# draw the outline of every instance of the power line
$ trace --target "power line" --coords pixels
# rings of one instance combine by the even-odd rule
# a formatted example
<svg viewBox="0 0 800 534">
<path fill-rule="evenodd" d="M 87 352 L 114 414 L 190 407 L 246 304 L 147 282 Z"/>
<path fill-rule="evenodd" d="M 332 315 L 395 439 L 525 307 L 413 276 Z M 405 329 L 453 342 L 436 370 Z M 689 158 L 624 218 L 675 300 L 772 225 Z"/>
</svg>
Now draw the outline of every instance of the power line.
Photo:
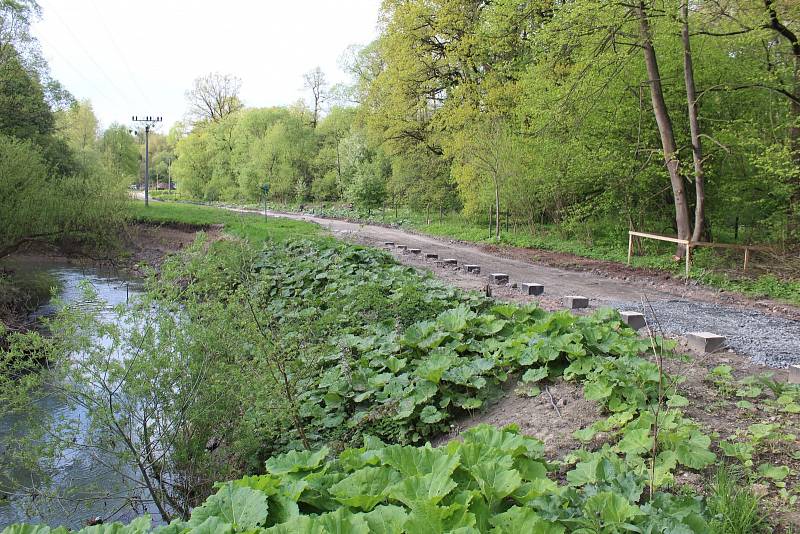
<svg viewBox="0 0 800 534">
<path fill-rule="evenodd" d="M 90 87 L 92 91 L 98 95 L 107 102 L 113 105 L 118 103 L 103 92 L 86 76 L 76 67 L 72 64 L 70 60 L 58 50 L 58 48 L 51 46 L 47 47 L 54 52 L 60 59 L 68 67 Z M 46 42 L 41 37 L 37 37 L 40 42 Z"/>
<path fill-rule="evenodd" d="M 102 14 L 98 9 L 94 0 L 90 0 L 93 9 L 111 43 L 127 72 L 134 86 L 147 104 L 152 106 L 152 102 L 147 94 L 143 91 L 127 61 L 125 56 L 120 48 L 117 44 Z"/>
<path fill-rule="evenodd" d="M 130 102 L 131 100 L 128 95 L 124 93 L 108 75 L 103 68 L 92 56 L 65 22 L 53 5 L 51 5 L 49 9 L 53 12 L 60 23 L 67 31 L 74 41 L 87 57 L 95 66 L 103 77 L 108 81 L 111 87 L 121 96 L 124 103 Z"/>
</svg>

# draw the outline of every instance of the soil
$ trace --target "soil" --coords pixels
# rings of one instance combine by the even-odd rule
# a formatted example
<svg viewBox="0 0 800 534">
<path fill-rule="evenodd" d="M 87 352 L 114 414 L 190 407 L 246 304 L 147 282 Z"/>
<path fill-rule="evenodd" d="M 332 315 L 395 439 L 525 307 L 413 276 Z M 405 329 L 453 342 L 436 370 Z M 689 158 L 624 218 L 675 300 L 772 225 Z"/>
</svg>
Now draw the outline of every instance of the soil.
<svg viewBox="0 0 800 534">
<path fill-rule="evenodd" d="M 112 267 L 132 275 L 141 275 L 149 268 L 158 269 L 168 255 L 184 248 L 195 240 L 199 231 L 204 231 L 212 242 L 221 238 L 223 225 L 213 225 L 209 227 L 197 227 L 181 224 L 168 224 L 156 225 L 137 223 L 128 226 L 121 238 L 125 253 L 113 258 L 93 258 L 78 254 L 69 254 L 54 248 L 39 246 L 26 249 L 9 257 L 8 260 L 12 262 L 16 259 L 58 260 L 59 262 L 80 265 L 93 265 L 101 267 Z"/>
<path fill-rule="evenodd" d="M 182 224 L 167 224 L 157 225 L 138 223 L 129 226 L 125 240 L 128 244 L 126 248 L 130 251 L 130 256 L 121 260 L 124 267 L 136 273 L 142 273 L 146 267 L 158 269 L 168 255 L 183 249 L 195 240 L 199 231 L 204 231 L 211 242 L 221 239 L 223 225 L 213 225 L 206 227 L 199 227 Z"/>
</svg>

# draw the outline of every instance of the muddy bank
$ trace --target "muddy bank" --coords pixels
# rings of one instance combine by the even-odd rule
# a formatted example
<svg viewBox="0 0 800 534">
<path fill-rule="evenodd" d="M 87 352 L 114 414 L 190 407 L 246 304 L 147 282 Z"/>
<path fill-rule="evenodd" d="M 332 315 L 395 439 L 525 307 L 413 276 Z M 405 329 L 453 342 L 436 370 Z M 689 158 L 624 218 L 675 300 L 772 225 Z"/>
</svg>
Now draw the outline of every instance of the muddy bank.
<svg viewBox="0 0 800 534">
<path fill-rule="evenodd" d="M 111 258 L 94 258 L 78 253 L 69 254 L 53 247 L 41 245 L 31 246 L 0 261 L 0 321 L 9 329 L 15 331 L 26 330 L 32 327 L 34 322 L 30 316 L 31 312 L 50 300 L 50 289 L 57 284 L 57 280 L 49 280 L 40 272 L 33 273 L 31 266 L 51 264 L 105 270 L 111 270 L 123 276 L 135 278 L 143 276 L 149 269 L 159 269 L 167 256 L 188 246 L 195 240 L 199 231 L 204 231 L 211 241 L 219 239 L 222 233 L 222 226 L 196 227 L 180 224 L 153 225 L 137 223 L 127 226 L 120 238 L 122 244 L 120 252 Z"/>
</svg>

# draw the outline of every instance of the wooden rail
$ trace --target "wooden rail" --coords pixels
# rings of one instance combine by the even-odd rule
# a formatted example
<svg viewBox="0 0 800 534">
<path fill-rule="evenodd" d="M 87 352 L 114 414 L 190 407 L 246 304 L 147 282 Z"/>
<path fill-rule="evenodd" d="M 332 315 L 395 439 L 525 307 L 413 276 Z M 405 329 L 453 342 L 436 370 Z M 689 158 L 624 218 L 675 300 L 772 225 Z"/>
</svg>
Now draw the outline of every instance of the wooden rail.
<svg viewBox="0 0 800 534">
<path fill-rule="evenodd" d="M 685 259 L 685 277 L 689 277 L 691 254 L 691 249 L 695 247 L 701 247 L 722 248 L 744 250 L 744 257 L 743 270 L 746 271 L 749 261 L 751 250 L 759 250 L 766 251 L 771 250 L 770 247 L 755 245 L 742 245 L 726 243 L 694 242 L 684 239 L 656 234 L 632 231 L 629 231 L 629 244 L 628 248 L 627 265 L 631 264 L 633 248 L 633 237 L 640 237 L 675 243 L 686 247 Z"/>
</svg>

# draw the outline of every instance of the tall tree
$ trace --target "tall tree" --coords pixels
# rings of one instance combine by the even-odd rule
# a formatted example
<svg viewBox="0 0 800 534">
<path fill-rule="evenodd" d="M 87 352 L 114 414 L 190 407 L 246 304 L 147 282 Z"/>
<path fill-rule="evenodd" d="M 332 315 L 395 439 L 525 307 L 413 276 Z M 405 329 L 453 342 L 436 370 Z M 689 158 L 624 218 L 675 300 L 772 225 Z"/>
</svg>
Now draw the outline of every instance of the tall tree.
<svg viewBox="0 0 800 534">
<path fill-rule="evenodd" d="M 705 228 L 705 176 L 698 116 L 698 100 L 695 83 L 689 24 L 689 2 L 685 0 L 681 5 L 681 16 L 682 20 L 681 39 L 683 51 L 684 79 L 685 83 L 694 169 L 695 195 L 695 206 L 694 229 L 692 235 L 692 241 L 700 241 Z"/>
<path fill-rule="evenodd" d="M 216 122 L 241 109 L 243 105 L 239 97 L 241 86 L 241 79 L 228 74 L 212 73 L 195 79 L 192 88 L 185 93 L 189 106 L 189 117 L 195 122 L 205 121 Z"/>
<path fill-rule="evenodd" d="M 644 0 L 639 0 L 636 6 L 636 13 L 638 17 L 640 38 L 647 72 L 653 113 L 659 130 L 663 152 L 664 161 L 669 172 L 675 209 L 675 220 L 679 239 L 689 239 L 691 235 L 688 207 L 683 179 L 680 173 L 678 154 L 673 128 L 663 91 L 662 81 L 650 26 L 648 8 Z M 676 256 L 681 257 L 684 252 L 682 248 L 678 246 Z"/>
<path fill-rule="evenodd" d="M 327 98 L 327 83 L 325 75 L 319 66 L 303 75 L 305 88 L 311 91 L 312 97 L 312 127 L 316 129 L 322 110 L 322 105 Z"/>
</svg>

